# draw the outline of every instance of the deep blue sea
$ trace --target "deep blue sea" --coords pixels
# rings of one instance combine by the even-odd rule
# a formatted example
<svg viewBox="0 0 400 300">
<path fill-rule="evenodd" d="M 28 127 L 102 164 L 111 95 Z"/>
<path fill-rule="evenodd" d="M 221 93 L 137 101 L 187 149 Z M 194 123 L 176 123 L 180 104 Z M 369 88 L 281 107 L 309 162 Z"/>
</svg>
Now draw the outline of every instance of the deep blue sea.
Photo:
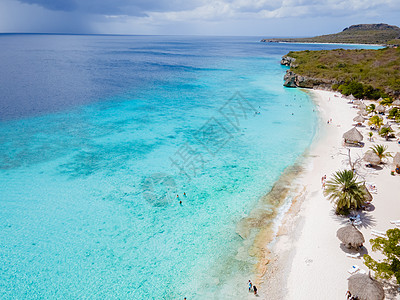
<svg viewBox="0 0 400 300">
<path fill-rule="evenodd" d="M 290 50 L 339 48 L 333 45 L 272 44 L 259 43 L 260 37 L 99 36 L 69 35 L 5 35 L 0 37 L 0 299 L 184 299 L 237 299 L 246 294 L 246 283 L 253 269 L 254 261 L 238 259 L 238 248 L 243 241 L 235 232 L 235 225 L 256 207 L 258 200 L 267 193 L 286 168 L 294 163 L 310 144 L 316 131 L 317 117 L 313 111 L 313 104 L 305 92 L 282 87 L 286 67 L 279 65 L 280 58 Z M 237 278 L 236 285 L 227 287 L 232 278 Z"/>
</svg>

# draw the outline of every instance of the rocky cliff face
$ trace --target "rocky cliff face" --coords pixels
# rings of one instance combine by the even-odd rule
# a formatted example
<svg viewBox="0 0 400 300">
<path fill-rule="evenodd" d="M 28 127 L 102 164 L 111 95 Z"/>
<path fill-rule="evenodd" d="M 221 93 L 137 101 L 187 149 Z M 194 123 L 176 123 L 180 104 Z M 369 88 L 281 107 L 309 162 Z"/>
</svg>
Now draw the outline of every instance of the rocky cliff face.
<svg viewBox="0 0 400 300">
<path fill-rule="evenodd" d="M 361 24 L 353 25 L 349 27 L 346 27 L 343 31 L 362 30 L 400 30 L 400 28 L 396 26 L 386 24 L 382 23 L 378 23 L 380 24 Z"/>
<path fill-rule="evenodd" d="M 287 70 L 284 76 L 284 87 L 293 87 L 312 88 L 316 87 L 321 88 L 330 88 L 334 84 L 339 82 L 335 81 L 324 79 L 313 78 L 299 75 L 290 70 Z M 295 66 L 295 59 L 286 55 L 282 57 L 281 63 L 282 65 L 291 66 L 289 67 Z"/>
<path fill-rule="evenodd" d="M 285 65 L 291 67 L 296 67 L 295 60 L 296 62 L 296 59 L 288 56 L 286 55 L 284 55 L 281 60 L 281 65 Z"/>
</svg>

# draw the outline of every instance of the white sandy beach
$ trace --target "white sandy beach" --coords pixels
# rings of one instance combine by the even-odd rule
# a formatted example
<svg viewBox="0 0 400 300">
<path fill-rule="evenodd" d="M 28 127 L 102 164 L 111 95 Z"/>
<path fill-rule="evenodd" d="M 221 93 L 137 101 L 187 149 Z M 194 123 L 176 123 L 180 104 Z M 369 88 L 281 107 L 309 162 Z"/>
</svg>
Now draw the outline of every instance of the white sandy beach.
<svg viewBox="0 0 400 300">
<path fill-rule="evenodd" d="M 336 236 L 336 231 L 348 222 L 348 218 L 335 216 L 333 204 L 329 202 L 323 194 L 321 178 L 325 174 L 328 180 L 336 170 L 350 169 L 348 162 L 348 150 L 343 145 L 342 134 L 353 127 L 353 119 L 357 114 L 358 109 L 354 108 L 348 101 L 336 93 L 325 91 L 313 90 L 311 95 L 316 103 L 321 119 L 318 136 L 305 159 L 305 171 L 296 182 L 299 191 L 279 230 L 277 239 L 270 247 L 274 256 L 262 281 L 260 292 L 260 298 L 265 299 L 346 299 L 348 271 L 353 265 L 357 265 L 368 273 L 368 269 L 363 263 L 363 259 L 349 258 L 340 246 L 340 242 Z M 373 237 L 371 230 L 385 231 L 395 226 L 388 221 L 400 219 L 400 175 L 393 176 L 389 173 L 393 169 L 391 157 L 388 164 L 383 165 L 381 171 L 365 167 L 365 162 L 361 161 L 356 170 L 359 175 L 359 180 L 374 184 L 377 188 L 377 192 L 373 193 L 372 210 L 360 212 L 362 225 L 358 227 L 363 234 L 366 241 L 364 245 L 369 254 L 374 258 L 380 257 L 377 252 L 373 252 L 369 241 Z M 357 127 L 364 137 L 365 146 L 361 148 L 351 148 L 351 157 L 353 161 L 360 157 L 374 144 L 383 144 L 389 146 L 388 150 L 394 154 L 400 151 L 400 145 L 394 140 L 386 141 L 374 131 L 374 142 L 370 142 L 368 137 L 369 127 Z M 395 293 L 396 287 L 386 291 L 386 299 L 400 299 Z M 391 125 L 395 132 L 399 132 L 399 125 Z M 331 125 L 326 123 L 328 119 L 332 119 Z"/>
</svg>

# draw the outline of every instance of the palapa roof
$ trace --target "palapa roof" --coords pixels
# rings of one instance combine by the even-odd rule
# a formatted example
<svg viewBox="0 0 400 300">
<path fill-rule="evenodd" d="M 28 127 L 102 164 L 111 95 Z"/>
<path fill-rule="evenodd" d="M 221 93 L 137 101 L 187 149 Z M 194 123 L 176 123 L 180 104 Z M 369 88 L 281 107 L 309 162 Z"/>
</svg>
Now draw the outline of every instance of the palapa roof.
<svg viewBox="0 0 400 300">
<path fill-rule="evenodd" d="M 356 113 L 359 115 L 367 116 L 368 114 L 368 112 L 364 109 L 360 110 Z"/>
<path fill-rule="evenodd" d="M 346 245 L 356 248 L 360 247 L 365 241 L 363 234 L 356 228 L 352 225 L 347 225 L 347 226 L 340 228 L 337 232 L 337 236 L 341 242 L 342 242 Z"/>
<path fill-rule="evenodd" d="M 396 100 L 391 104 L 394 106 L 400 106 L 400 100 L 398 99 Z"/>
<path fill-rule="evenodd" d="M 358 123 L 363 123 L 365 121 L 363 117 L 359 115 L 357 116 L 354 118 L 353 117 L 353 121 L 357 122 Z"/>
<path fill-rule="evenodd" d="M 367 106 L 363 103 L 361 103 L 361 104 L 357 106 L 361 109 L 366 109 Z"/>
<path fill-rule="evenodd" d="M 368 162 L 372 164 L 378 164 L 382 161 L 381 160 L 377 154 L 375 152 L 371 151 L 367 151 L 364 155 L 363 159 Z"/>
<path fill-rule="evenodd" d="M 397 166 L 400 166 L 400 152 L 397 152 L 395 156 L 393 158 L 393 164 Z"/>
<path fill-rule="evenodd" d="M 352 95 L 354 94 L 350 94 L 347 98 L 351 100 L 355 100 L 356 98 Z"/>
<path fill-rule="evenodd" d="M 378 105 L 375 110 L 378 112 L 385 112 L 386 110 L 386 108 L 382 105 Z"/>
<path fill-rule="evenodd" d="M 359 300 L 384 300 L 385 296 L 384 290 L 382 284 L 374 279 L 370 275 L 364 274 L 356 274 L 348 278 L 348 289 L 352 295 L 358 297 Z"/>
<path fill-rule="evenodd" d="M 354 127 L 353 128 L 343 134 L 343 138 L 346 140 L 352 141 L 355 142 L 359 142 L 363 140 L 363 137 L 361 133 Z"/>
</svg>

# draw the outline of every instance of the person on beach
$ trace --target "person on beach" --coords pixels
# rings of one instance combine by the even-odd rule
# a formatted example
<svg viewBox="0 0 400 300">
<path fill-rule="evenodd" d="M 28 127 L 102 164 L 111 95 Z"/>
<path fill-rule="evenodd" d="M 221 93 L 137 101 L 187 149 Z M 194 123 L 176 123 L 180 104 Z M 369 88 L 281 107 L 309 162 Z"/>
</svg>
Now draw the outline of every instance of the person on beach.
<svg viewBox="0 0 400 300">
<path fill-rule="evenodd" d="M 347 300 L 349 300 L 352 296 L 349 290 L 346 292 L 346 296 Z"/>
<path fill-rule="evenodd" d="M 257 287 L 254 285 L 253 284 L 254 295 L 257 295 Z"/>
<path fill-rule="evenodd" d="M 182 201 L 180 199 L 179 204 L 182 205 Z"/>
<path fill-rule="evenodd" d="M 187 197 L 186 193 L 184 192 L 183 196 L 186 197 Z"/>
<path fill-rule="evenodd" d="M 249 292 L 251 292 L 252 287 L 252 283 L 250 279 L 248 282 Z"/>
</svg>

